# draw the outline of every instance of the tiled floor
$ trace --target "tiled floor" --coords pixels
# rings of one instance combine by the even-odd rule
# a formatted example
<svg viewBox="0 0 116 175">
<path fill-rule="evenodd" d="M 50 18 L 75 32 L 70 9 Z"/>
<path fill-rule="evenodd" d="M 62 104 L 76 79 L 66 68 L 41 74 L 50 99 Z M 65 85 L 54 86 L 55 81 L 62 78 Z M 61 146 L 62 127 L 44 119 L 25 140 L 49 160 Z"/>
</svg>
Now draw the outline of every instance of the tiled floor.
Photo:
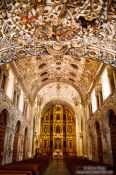
<svg viewBox="0 0 116 175">
<path fill-rule="evenodd" d="M 49 165 L 45 171 L 43 175 L 70 175 L 70 173 L 66 166 L 64 161 L 63 160 L 59 160 L 57 163 L 57 160 L 51 160 L 50 164 Z"/>
</svg>

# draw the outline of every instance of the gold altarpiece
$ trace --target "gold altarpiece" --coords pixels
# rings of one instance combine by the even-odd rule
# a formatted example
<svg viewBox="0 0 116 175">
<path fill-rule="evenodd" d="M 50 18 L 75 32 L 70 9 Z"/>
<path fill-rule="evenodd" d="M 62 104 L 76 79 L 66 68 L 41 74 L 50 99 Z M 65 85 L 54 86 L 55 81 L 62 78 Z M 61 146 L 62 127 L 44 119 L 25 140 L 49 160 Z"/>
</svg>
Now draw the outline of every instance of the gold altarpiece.
<svg viewBox="0 0 116 175">
<path fill-rule="evenodd" d="M 68 108 L 66 106 L 56 105 L 55 105 L 46 112 L 42 117 L 41 122 L 40 141 L 40 149 L 41 147 L 43 151 L 51 151 L 53 152 L 58 149 L 62 151 L 63 154 L 64 150 L 68 151 L 70 153 L 75 153 L 76 151 L 76 137 L 75 132 L 76 134 L 75 127 L 75 120 L 73 112 Z"/>
</svg>

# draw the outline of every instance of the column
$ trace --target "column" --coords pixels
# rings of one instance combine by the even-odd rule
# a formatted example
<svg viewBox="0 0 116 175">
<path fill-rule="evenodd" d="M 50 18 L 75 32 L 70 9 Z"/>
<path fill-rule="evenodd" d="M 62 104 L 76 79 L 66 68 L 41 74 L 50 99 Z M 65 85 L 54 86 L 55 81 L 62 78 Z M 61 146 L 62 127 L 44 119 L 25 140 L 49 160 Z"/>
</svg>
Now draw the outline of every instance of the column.
<svg viewBox="0 0 116 175">
<path fill-rule="evenodd" d="M 23 151 L 24 145 L 23 147 L 24 143 L 24 132 L 22 133 L 20 133 L 18 139 L 18 149 L 17 160 L 20 161 L 23 159 Z"/>
<path fill-rule="evenodd" d="M 82 134 L 83 138 L 82 136 L 83 144 L 83 156 L 86 157 L 87 157 L 87 134 L 86 130 L 87 132 L 86 124 L 87 120 L 87 116 L 85 108 L 85 104 L 83 104 L 85 103 L 81 104 L 82 108 L 82 112 L 83 124 L 83 129 Z"/>
<path fill-rule="evenodd" d="M 7 127 L 5 133 L 4 148 L 3 153 L 3 157 L 2 164 L 9 163 L 13 162 L 12 161 L 13 151 L 14 137 L 14 130 L 11 128 Z"/>
<path fill-rule="evenodd" d="M 30 127 L 28 131 L 28 137 L 27 135 L 28 139 L 27 139 L 29 143 L 27 143 L 28 147 L 26 148 L 28 148 L 27 152 L 27 156 L 30 157 L 33 155 L 33 149 L 32 151 L 33 145 L 33 138 L 34 132 L 33 134 L 34 130 L 33 132 L 33 126 L 34 122 L 33 124 L 34 114 L 34 105 L 33 103 L 31 107 L 30 105 L 30 112 L 29 112 L 31 116 L 29 116 L 30 122 Z"/>
<path fill-rule="evenodd" d="M 103 141 L 102 139 L 103 146 L 104 158 L 104 163 L 109 164 L 113 164 L 112 149 L 111 144 L 110 129 L 111 128 L 106 127 L 104 128 L 103 128 L 102 133 L 102 137 Z"/>
<path fill-rule="evenodd" d="M 79 144 L 78 143 L 78 119 L 77 115 L 75 116 L 76 120 L 76 147 L 77 157 L 78 155 L 79 149 L 78 148 Z"/>
</svg>

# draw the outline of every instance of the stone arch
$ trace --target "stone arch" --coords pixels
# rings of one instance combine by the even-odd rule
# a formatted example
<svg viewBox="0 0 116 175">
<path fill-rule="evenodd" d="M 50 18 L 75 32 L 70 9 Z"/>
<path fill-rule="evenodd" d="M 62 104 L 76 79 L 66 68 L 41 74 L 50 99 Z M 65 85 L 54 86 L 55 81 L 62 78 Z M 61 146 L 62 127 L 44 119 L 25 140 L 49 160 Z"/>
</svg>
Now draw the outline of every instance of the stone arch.
<svg viewBox="0 0 116 175">
<path fill-rule="evenodd" d="M 18 145 L 19 135 L 21 127 L 21 123 L 20 120 L 18 120 L 15 127 L 15 132 L 14 139 L 13 152 L 13 156 L 12 160 L 14 163 L 17 159 L 18 153 Z"/>
<path fill-rule="evenodd" d="M 3 154 L 4 146 L 5 136 L 5 132 L 7 124 L 7 119 L 8 121 L 9 115 L 8 110 L 4 108 L 0 113 L 0 165 L 2 162 Z"/>
<path fill-rule="evenodd" d="M 69 82 L 65 80 L 64 82 L 64 80 L 59 82 L 67 84 L 73 87 L 78 93 L 81 100 L 82 103 L 84 100 L 83 94 L 80 89 L 77 85 L 73 83 L 69 83 Z M 33 98 L 32 101 L 34 101 L 38 92 L 45 86 L 48 84 L 54 83 L 57 81 L 52 81 L 50 80 L 49 82 L 45 83 L 43 83 L 36 88 L 34 93 L 32 94 Z"/>
<path fill-rule="evenodd" d="M 98 149 L 98 154 L 99 162 L 102 163 L 103 163 L 103 151 L 102 140 L 101 136 L 100 125 L 98 121 L 96 121 L 95 124 L 96 131 L 97 135 L 97 139 Z"/>
<path fill-rule="evenodd" d="M 74 106 L 71 105 L 69 101 L 68 103 L 66 100 L 63 99 L 61 100 L 54 98 L 56 99 L 52 99 L 48 101 L 46 101 L 46 102 L 41 108 L 41 115 L 45 114 L 44 113 L 48 108 L 48 106 L 53 105 L 57 103 L 59 104 L 68 106 L 69 108 L 72 112 L 75 117 L 75 110 Z"/>
<path fill-rule="evenodd" d="M 3 103 L 1 107 L 0 105 L 0 113 L 5 109 L 8 113 L 7 117 L 7 121 L 6 126 L 9 126 L 10 122 L 10 114 L 9 107 L 7 103 Z"/>
<path fill-rule="evenodd" d="M 115 110 L 109 109 L 107 113 L 108 122 L 110 130 L 111 145 L 112 153 L 113 164 L 116 169 L 115 164 L 116 166 L 116 113 L 113 111 Z"/>
<path fill-rule="evenodd" d="M 111 104 L 107 106 L 107 111 L 105 113 L 106 120 L 108 123 L 108 127 L 109 125 L 109 115 L 110 111 L 113 111 L 116 116 L 116 109 L 115 105 Z"/>
</svg>

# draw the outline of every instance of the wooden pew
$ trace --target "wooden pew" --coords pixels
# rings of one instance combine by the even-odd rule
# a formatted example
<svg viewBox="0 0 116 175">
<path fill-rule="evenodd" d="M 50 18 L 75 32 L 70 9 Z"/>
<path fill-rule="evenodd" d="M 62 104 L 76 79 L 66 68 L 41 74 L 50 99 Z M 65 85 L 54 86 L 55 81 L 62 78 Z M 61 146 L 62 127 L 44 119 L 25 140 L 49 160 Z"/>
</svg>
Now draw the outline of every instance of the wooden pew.
<svg viewBox="0 0 116 175">
<path fill-rule="evenodd" d="M 7 171 L 11 172 L 11 170 L 16 171 L 28 171 L 32 172 L 33 175 L 38 175 L 42 173 L 45 169 L 48 164 L 49 160 L 49 157 L 47 156 L 42 156 L 38 158 L 29 159 L 21 161 L 18 161 L 16 162 L 3 165 L 0 166 L 0 170 L 9 170 Z"/>
<path fill-rule="evenodd" d="M 65 158 L 68 169 L 70 170 L 73 175 L 74 173 L 75 175 L 76 171 L 83 170 L 84 167 L 87 166 L 95 168 L 97 167 L 101 167 L 102 169 L 103 166 L 106 167 L 107 170 L 112 170 L 112 166 L 110 165 L 101 164 L 98 162 L 93 161 L 89 160 L 86 158 L 79 158 L 75 156 L 76 157 L 72 157 L 68 156 Z"/>
<path fill-rule="evenodd" d="M 10 170 L 0 170 L 0 175 L 32 175 L 32 172 L 30 171 L 24 171 Z"/>
</svg>

